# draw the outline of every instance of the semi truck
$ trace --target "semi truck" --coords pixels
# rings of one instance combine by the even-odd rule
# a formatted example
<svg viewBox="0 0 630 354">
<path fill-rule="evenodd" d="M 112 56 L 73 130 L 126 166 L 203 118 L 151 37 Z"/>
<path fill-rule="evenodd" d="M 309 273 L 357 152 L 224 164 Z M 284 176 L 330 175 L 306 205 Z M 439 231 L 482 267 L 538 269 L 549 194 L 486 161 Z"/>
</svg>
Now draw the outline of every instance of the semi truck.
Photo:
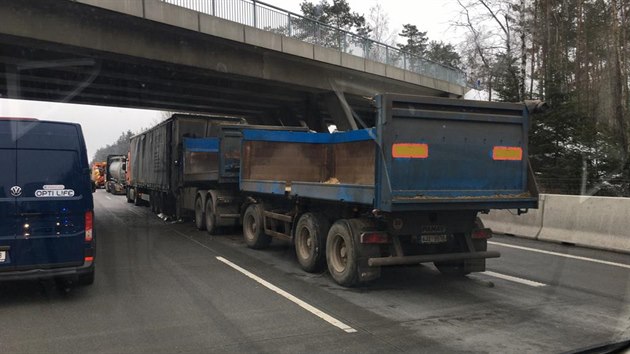
<svg viewBox="0 0 630 354">
<path fill-rule="evenodd" d="M 194 211 L 197 227 L 215 231 L 218 224 L 225 224 L 223 214 L 231 216 L 230 223 L 241 223 L 246 246 L 256 249 L 266 248 L 274 238 L 292 242 L 300 266 L 307 272 L 318 272 L 327 268 L 334 281 L 343 286 L 352 286 L 378 279 L 384 266 L 432 263 L 441 273 L 461 275 L 485 270 L 486 259 L 500 257 L 499 252 L 487 250 L 487 240 L 492 234 L 477 216 L 492 209 L 514 209 L 521 213 L 538 206 L 538 191 L 528 160 L 528 144 L 529 112 L 525 104 L 496 103 L 418 96 L 383 94 L 373 97 L 372 127 L 333 133 L 316 133 L 308 130 L 263 128 L 242 124 L 234 135 L 224 133 L 212 138 L 184 138 L 181 158 L 185 169 L 194 170 L 203 155 L 213 154 L 231 168 L 231 183 L 209 185 L 186 193 L 189 206 Z"/>
<path fill-rule="evenodd" d="M 127 160 L 126 155 L 108 155 L 106 160 L 106 164 L 105 187 L 106 191 L 113 194 L 125 194 L 126 188 L 126 166 Z"/>
<path fill-rule="evenodd" d="M 105 171 L 107 164 L 106 160 L 102 162 L 94 162 L 92 165 L 92 179 L 94 183 L 97 188 L 103 188 L 105 184 Z"/>
</svg>

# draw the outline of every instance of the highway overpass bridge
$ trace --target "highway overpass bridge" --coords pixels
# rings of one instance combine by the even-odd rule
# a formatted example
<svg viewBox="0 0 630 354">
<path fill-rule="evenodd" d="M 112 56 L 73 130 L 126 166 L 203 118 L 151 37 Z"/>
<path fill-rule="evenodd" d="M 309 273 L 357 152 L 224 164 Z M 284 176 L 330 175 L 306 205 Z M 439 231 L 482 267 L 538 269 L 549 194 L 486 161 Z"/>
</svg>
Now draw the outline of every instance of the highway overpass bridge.
<svg viewBox="0 0 630 354">
<path fill-rule="evenodd" d="M 407 57 L 391 48 L 383 48 L 386 58 L 371 55 L 378 44 L 342 31 L 338 32 L 339 46 L 331 48 L 310 43 L 307 35 L 298 32 L 298 23 L 303 33 L 305 19 L 265 4 L 248 0 L 210 0 L 204 1 L 162 0 L 59 0 L 0 0 L 0 63 L 2 67 L 0 82 L 0 96 L 7 98 L 182 111 L 243 115 L 258 123 L 294 125 L 303 121 L 316 130 L 324 130 L 327 123 L 335 123 L 343 129 L 355 127 L 357 115 L 369 124 L 371 112 L 369 97 L 380 92 L 391 92 L 461 98 L 466 93 L 462 73 L 454 69 Z M 288 26 L 270 25 L 270 19 L 285 16 Z M 323 38 L 321 26 L 315 22 L 317 33 Z M 243 7 L 231 9 L 234 4 L 247 5 L 253 10 Z"/>
</svg>

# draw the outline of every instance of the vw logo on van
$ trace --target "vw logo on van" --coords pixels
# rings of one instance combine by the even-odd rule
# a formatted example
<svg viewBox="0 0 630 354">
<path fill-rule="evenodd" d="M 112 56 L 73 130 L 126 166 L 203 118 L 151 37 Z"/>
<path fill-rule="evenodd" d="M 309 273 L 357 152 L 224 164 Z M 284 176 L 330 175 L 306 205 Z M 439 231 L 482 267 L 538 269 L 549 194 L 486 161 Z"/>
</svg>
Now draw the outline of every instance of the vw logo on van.
<svg viewBox="0 0 630 354">
<path fill-rule="evenodd" d="M 17 186 L 14 186 L 10 188 L 11 195 L 15 197 L 17 197 L 21 195 L 22 194 L 22 190 L 21 187 Z"/>
</svg>

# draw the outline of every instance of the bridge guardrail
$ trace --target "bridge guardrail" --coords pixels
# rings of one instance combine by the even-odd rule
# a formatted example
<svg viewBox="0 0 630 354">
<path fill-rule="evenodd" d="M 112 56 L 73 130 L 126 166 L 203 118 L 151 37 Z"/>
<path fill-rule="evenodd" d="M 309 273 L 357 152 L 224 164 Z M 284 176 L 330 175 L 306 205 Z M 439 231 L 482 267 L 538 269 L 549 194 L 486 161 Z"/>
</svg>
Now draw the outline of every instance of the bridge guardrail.
<svg viewBox="0 0 630 354">
<path fill-rule="evenodd" d="M 335 49 L 339 51 L 413 72 L 429 77 L 442 80 L 462 86 L 466 86 L 466 78 L 463 71 L 407 53 L 399 49 L 344 30 L 331 26 L 256 0 L 160 0 L 167 3 L 253 27 L 289 37 L 298 39 L 308 43 Z"/>
</svg>

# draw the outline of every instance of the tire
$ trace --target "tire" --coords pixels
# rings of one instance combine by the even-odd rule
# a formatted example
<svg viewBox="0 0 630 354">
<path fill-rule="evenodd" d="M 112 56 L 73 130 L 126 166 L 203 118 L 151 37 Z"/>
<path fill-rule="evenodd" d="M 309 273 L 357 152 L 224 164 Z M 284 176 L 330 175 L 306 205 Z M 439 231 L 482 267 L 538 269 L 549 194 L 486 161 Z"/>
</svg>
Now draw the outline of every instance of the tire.
<svg viewBox="0 0 630 354">
<path fill-rule="evenodd" d="M 198 230 L 202 231 L 206 229 L 206 225 L 204 211 L 205 210 L 202 199 L 199 195 L 195 201 L 195 225 Z"/>
<path fill-rule="evenodd" d="M 126 193 L 126 197 L 127 203 L 133 203 L 134 200 L 130 197 L 131 189 L 132 188 L 127 188 Z"/>
<path fill-rule="evenodd" d="M 326 247 L 326 258 L 329 272 L 336 283 L 343 286 L 348 287 L 356 286 L 359 282 L 358 271 L 358 253 L 355 245 L 353 236 L 347 221 L 342 219 L 335 222 L 330 229 L 327 236 Z"/>
<path fill-rule="evenodd" d="M 149 200 L 150 209 L 152 213 L 156 213 L 156 211 L 155 196 L 158 193 L 152 192 L 150 194 L 150 202 Z"/>
<path fill-rule="evenodd" d="M 137 190 L 135 194 L 134 192 L 134 198 L 133 202 L 135 206 L 141 206 L 142 204 L 142 200 L 139 196 L 139 194 Z"/>
<path fill-rule="evenodd" d="M 460 261 L 458 262 L 434 262 L 435 267 L 437 268 L 439 272 L 445 275 L 451 276 L 462 277 L 467 275 L 471 273 L 468 266 L 467 268 L 464 261 Z M 472 240 L 473 245 L 476 251 L 487 251 L 487 240 Z M 481 219 L 477 217 L 474 224 L 475 229 L 483 229 L 484 225 Z M 475 260 L 478 262 L 482 262 L 484 270 L 485 268 L 485 260 Z"/>
<path fill-rule="evenodd" d="M 323 215 L 316 213 L 305 213 L 298 220 L 295 232 L 294 239 L 295 249 L 298 261 L 303 270 L 307 272 L 318 272 L 324 269 L 326 262 L 326 240 L 330 225 L 328 221 Z"/>
<path fill-rule="evenodd" d="M 77 284 L 80 286 L 88 286 L 93 284 L 95 279 L 95 272 L 93 268 L 89 273 L 82 274 L 78 276 Z"/>
<path fill-rule="evenodd" d="M 213 200 L 210 196 L 208 196 L 206 201 L 205 210 L 205 220 L 206 230 L 209 235 L 212 235 L 216 233 L 216 216 L 214 211 L 214 207 Z"/>
<path fill-rule="evenodd" d="M 262 249 L 268 247 L 272 238 L 264 233 L 262 206 L 258 204 L 250 204 L 245 211 L 243 218 L 243 234 L 246 245 L 250 248 L 255 249 Z"/>
</svg>

